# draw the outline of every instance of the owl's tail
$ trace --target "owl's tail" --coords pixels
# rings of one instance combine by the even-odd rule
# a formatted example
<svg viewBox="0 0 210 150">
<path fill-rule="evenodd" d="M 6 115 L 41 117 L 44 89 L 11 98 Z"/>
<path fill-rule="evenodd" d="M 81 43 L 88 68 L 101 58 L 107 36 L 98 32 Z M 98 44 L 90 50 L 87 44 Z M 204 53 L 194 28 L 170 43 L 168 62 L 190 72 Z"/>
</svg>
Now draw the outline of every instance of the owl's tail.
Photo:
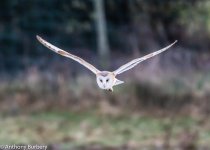
<svg viewBox="0 0 210 150">
<path fill-rule="evenodd" d="M 116 80 L 114 86 L 124 83 L 125 82 L 117 79 Z"/>
</svg>

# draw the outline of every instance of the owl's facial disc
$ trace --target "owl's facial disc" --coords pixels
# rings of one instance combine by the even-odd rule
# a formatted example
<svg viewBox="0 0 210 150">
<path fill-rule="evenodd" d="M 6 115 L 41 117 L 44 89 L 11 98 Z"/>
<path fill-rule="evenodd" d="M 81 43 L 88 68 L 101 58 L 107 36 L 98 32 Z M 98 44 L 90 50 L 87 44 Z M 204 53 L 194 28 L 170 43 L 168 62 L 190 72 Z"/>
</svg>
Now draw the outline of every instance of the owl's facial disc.
<svg viewBox="0 0 210 150">
<path fill-rule="evenodd" d="M 110 74 L 105 75 L 101 74 L 103 75 L 98 75 L 97 78 L 97 82 L 98 86 L 102 89 L 109 89 L 113 86 L 111 80 L 112 82 L 112 78 Z"/>
</svg>

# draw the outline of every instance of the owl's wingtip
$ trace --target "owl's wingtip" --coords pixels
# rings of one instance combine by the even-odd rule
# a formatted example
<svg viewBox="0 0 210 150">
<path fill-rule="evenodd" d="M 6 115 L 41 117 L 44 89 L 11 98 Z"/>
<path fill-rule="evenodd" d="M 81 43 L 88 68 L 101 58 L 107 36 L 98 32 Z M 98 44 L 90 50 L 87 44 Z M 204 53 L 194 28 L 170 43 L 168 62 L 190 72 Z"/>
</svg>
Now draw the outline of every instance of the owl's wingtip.
<svg viewBox="0 0 210 150">
<path fill-rule="evenodd" d="M 42 38 L 38 35 L 36 35 L 36 37 L 38 40 Z"/>
</svg>

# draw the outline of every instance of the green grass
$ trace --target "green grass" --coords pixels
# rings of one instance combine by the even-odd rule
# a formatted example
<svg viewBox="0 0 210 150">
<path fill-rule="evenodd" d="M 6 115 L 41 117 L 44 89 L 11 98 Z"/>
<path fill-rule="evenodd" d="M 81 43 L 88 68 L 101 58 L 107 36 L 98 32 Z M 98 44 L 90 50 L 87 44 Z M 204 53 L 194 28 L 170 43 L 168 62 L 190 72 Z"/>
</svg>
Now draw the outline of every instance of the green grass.
<svg viewBox="0 0 210 150">
<path fill-rule="evenodd" d="M 202 127 L 199 128 L 197 121 L 191 118 L 184 117 L 176 118 L 172 121 L 168 118 L 157 118 L 146 116 L 142 117 L 137 115 L 124 116 L 114 117 L 102 115 L 93 112 L 83 113 L 57 112 L 40 113 L 25 116 L 9 117 L 0 117 L 0 143 L 5 144 L 44 144 L 57 143 L 63 145 L 82 145 L 95 143 L 103 145 L 116 146 L 131 142 L 141 145 L 149 145 L 153 144 L 158 141 L 163 141 L 167 127 L 172 125 L 172 133 L 171 142 L 176 143 L 178 138 L 176 137 L 186 129 L 186 128 L 192 131 L 198 129 L 200 137 L 198 143 L 203 145 L 208 145 L 208 141 L 210 141 L 210 134 L 209 127 L 204 128 Z"/>
</svg>

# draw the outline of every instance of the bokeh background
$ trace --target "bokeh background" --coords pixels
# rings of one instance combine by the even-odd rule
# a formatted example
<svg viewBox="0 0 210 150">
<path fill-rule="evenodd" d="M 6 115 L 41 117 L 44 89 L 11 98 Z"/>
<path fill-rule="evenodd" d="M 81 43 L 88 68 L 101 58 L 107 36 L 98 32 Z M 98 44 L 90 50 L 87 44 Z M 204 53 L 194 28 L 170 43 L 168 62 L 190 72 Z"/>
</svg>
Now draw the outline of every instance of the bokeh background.
<svg viewBox="0 0 210 150">
<path fill-rule="evenodd" d="M 48 149 L 57 150 L 138 150 L 142 149 L 149 150 L 210 150 L 210 143 L 210 41 L 210 1 L 204 0 L 98 0 L 0 0 L 0 144 L 37 144 L 48 145 Z M 162 48 L 178 39 L 178 43 L 167 51 L 142 63 L 130 71 L 121 74 L 118 78 L 126 83 L 113 88 L 114 92 L 112 93 L 99 89 L 96 84 L 94 75 L 88 70 L 74 61 L 58 55 L 47 49 L 36 40 L 36 34 L 57 46 L 83 58 L 96 66 L 101 70 L 113 70 L 131 60 Z"/>
</svg>

